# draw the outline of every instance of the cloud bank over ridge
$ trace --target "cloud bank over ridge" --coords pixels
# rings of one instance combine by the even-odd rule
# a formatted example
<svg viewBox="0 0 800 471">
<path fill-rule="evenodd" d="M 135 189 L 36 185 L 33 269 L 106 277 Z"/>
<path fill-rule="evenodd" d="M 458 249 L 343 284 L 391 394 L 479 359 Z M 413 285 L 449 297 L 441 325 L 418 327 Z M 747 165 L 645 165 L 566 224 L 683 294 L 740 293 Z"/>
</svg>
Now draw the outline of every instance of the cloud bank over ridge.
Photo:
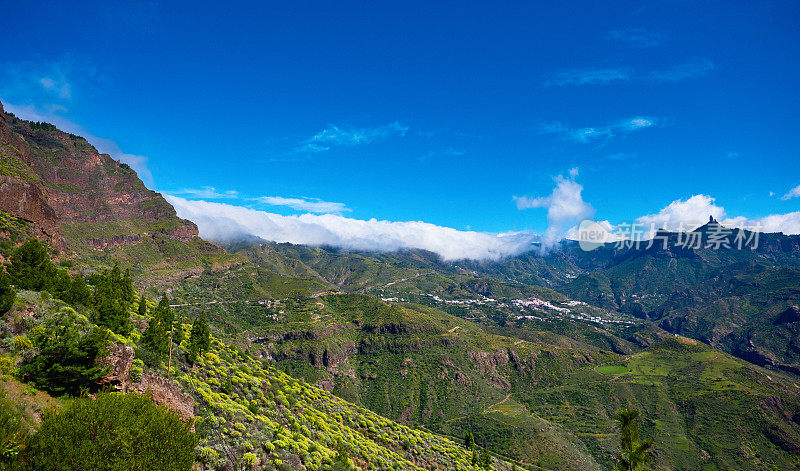
<svg viewBox="0 0 800 471">
<path fill-rule="evenodd" d="M 422 249 L 436 253 L 446 260 L 472 259 L 483 260 L 496 260 L 531 250 L 538 237 L 533 232 L 520 232 L 493 234 L 471 231 L 462 231 L 419 221 L 406 221 L 398 222 L 354 219 L 332 214 L 307 214 L 287 216 L 222 203 L 189 200 L 165 193 L 165 198 L 174 206 L 179 216 L 193 221 L 198 225 L 201 236 L 212 241 L 226 241 L 249 235 L 272 241 L 316 246 L 327 245 L 354 250 L 391 251 L 405 249 Z"/>
</svg>

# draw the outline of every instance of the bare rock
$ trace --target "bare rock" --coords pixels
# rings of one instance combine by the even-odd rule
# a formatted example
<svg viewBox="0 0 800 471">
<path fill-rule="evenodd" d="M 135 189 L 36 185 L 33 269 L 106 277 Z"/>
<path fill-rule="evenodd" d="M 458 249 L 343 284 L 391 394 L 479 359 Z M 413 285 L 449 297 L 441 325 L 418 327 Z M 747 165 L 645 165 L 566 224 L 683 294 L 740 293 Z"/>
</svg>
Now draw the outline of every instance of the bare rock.
<svg viewBox="0 0 800 471">
<path fill-rule="evenodd" d="M 140 382 L 131 384 L 132 389 L 142 394 L 150 392 L 155 403 L 162 405 L 176 412 L 188 421 L 193 421 L 194 417 L 194 399 L 190 394 L 183 392 L 177 382 L 153 373 L 145 373 Z"/>
<path fill-rule="evenodd" d="M 99 359 L 98 363 L 103 364 L 109 368 L 109 373 L 99 381 L 103 387 L 121 391 L 126 391 L 130 382 L 130 368 L 135 355 L 134 350 L 132 347 L 116 343 L 110 347 L 108 354 L 104 357 Z"/>
</svg>

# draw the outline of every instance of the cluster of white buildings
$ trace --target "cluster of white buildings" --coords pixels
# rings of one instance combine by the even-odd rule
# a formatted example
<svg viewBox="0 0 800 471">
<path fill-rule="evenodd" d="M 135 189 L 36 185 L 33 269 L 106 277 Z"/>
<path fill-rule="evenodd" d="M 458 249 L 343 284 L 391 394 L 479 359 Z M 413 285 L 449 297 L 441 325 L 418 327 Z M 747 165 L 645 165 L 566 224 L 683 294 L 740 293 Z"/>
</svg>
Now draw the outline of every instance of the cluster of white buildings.
<svg viewBox="0 0 800 471">
<path fill-rule="evenodd" d="M 546 313 L 553 313 L 559 318 L 577 321 L 592 322 L 602 324 L 634 324 L 633 321 L 602 317 L 573 310 L 579 306 L 589 306 L 584 301 L 570 300 L 556 304 L 552 302 L 533 297 L 524 299 L 515 299 L 507 303 L 499 303 L 496 299 L 487 297 L 472 299 L 444 299 L 434 294 L 422 293 L 418 295 L 427 297 L 439 303 L 450 305 L 462 305 L 460 306 L 494 304 L 498 307 L 515 307 L 521 312 L 513 318 L 518 319 L 524 319 L 546 321 L 553 318 Z M 406 302 L 407 299 L 399 297 L 381 297 L 384 302 Z M 535 313 L 529 312 L 535 309 Z"/>
</svg>

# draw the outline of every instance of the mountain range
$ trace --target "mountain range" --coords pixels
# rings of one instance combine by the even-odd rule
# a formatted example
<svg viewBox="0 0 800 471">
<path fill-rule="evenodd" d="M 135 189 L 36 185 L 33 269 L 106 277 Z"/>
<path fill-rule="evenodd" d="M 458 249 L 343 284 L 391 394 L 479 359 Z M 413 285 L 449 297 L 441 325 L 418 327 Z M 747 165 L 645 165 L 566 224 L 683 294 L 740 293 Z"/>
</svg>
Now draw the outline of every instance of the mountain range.
<svg viewBox="0 0 800 471">
<path fill-rule="evenodd" d="M 6 262 L 22 242 L 33 237 L 50 245 L 53 260 L 73 276 L 87 276 L 117 266 L 130 270 L 139 304 L 167 293 L 181 329 L 188 331 L 200 312 L 209 318 L 214 336 L 210 352 L 194 367 L 179 353 L 173 377 L 160 364 L 146 365 L 144 373 L 157 391 L 160 383 L 198 419 L 197 469 L 233 469 L 246 452 L 255 455 L 255 469 L 328 469 L 336 459 L 332 428 L 346 444 L 353 466 L 365 469 L 468 469 L 476 465 L 459 442 L 468 433 L 493 456 L 494 469 L 611 469 L 618 449 L 614 412 L 622 406 L 636 407 L 643 414 L 642 434 L 655 440 L 651 466 L 657 469 L 800 469 L 800 237 L 729 231 L 713 219 L 690 234 L 660 232 L 654 244 L 605 244 L 589 252 L 570 240 L 546 253 L 535 251 L 496 261 L 446 261 L 427 251 L 365 252 L 285 244 L 253 239 L 213 243 L 200 238 L 195 223 L 179 218 L 164 197 L 146 187 L 130 167 L 99 152 L 84 139 L 44 123 L 27 122 L 0 107 L 0 261 Z M 22 290 L 6 318 L 37 312 L 36 316 L 55 316 L 60 307 L 45 295 Z M 132 314 L 135 335 L 117 340 L 119 348 L 141 349 L 139 335 L 152 319 Z M 27 333 L 22 322 L 2 331 L 9 340 Z M 134 355 L 119 355 L 122 368 L 131 366 Z M 702 243 L 687 247 L 689 238 Z"/>
</svg>

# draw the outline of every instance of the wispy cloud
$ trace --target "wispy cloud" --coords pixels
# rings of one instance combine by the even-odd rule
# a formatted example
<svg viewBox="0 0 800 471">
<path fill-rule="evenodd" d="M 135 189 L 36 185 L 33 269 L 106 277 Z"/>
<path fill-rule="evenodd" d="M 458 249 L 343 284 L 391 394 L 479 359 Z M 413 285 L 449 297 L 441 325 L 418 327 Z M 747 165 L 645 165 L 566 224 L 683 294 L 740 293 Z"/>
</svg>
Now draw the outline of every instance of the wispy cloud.
<svg viewBox="0 0 800 471">
<path fill-rule="evenodd" d="M 637 153 L 626 153 L 622 152 L 620 153 L 616 153 L 612 154 L 607 157 L 610 160 L 616 161 L 620 161 L 629 160 L 637 157 Z"/>
<path fill-rule="evenodd" d="M 71 98 L 71 84 L 62 77 L 56 79 L 49 77 L 41 77 L 39 82 L 45 90 L 51 91 L 57 94 L 60 98 L 65 99 Z"/>
<path fill-rule="evenodd" d="M 298 211 L 320 214 L 339 214 L 352 211 L 343 203 L 325 201 L 319 198 L 301 197 L 263 196 L 249 196 L 234 190 L 227 190 L 221 191 L 212 186 L 205 186 L 201 188 L 186 188 L 179 190 L 175 190 L 164 192 L 171 195 L 194 199 L 215 200 L 226 199 L 224 200 L 237 199 L 243 201 L 273 206 L 283 206 L 291 208 Z"/>
<path fill-rule="evenodd" d="M 570 128 L 559 122 L 555 122 L 542 125 L 539 130 L 540 134 L 552 134 L 557 135 L 563 139 L 580 143 L 587 144 L 593 143 L 606 144 L 616 137 L 632 132 L 657 126 L 659 122 L 658 118 L 640 116 L 636 116 L 606 125 L 580 128 Z"/>
<path fill-rule="evenodd" d="M 629 70 L 618 68 L 596 68 L 594 69 L 576 69 L 553 74 L 544 84 L 548 86 L 590 85 L 604 85 L 617 82 L 628 82 L 631 78 Z"/>
<path fill-rule="evenodd" d="M 81 126 L 58 114 L 59 108 L 49 108 L 54 111 L 41 111 L 32 105 L 20 106 L 10 103 L 4 103 L 4 108 L 21 119 L 31 121 L 42 121 L 51 123 L 63 131 L 81 136 L 97 148 L 99 152 L 108 154 L 115 159 L 127 164 L 136 171 L 139 177 L 150 187 L 154 186 L 153 176 L 147 166 L 148 157 L 123 152 L 115 141 L 93 135 L 87 131 Z"/>
<path fill-rule="evenodd" d="M 792 198 L 799 197 L 800 197 L 800 185 L 797 186 L 793 188 L 783 196 L 780 198 L 783 200 L 788 200 Z"/>
<path fill-rule="evenodd" d="M 62 106 L 70 101 L 77 86 L 96 80 L 96 69 L 92 64 L 78 59 L 73 56 L 66 56 L 59 60 L 51 61 L 35 61 L 31 60 L 4 64 L 0 65 L 0 95 L 13 102 L 29 104 L 35 103 L 41 108 L 57 104 Z"/>
<path fill-rule="evenodd" d="M 670 82 L 680 81 L 705 76 L 712 72 L 715 68 L 715 64 L 711 60 L 704 58 L 699 58 L 690 62 L 679 64 L 663 70 L 659 70 L 651 72 L 649 77 L 655 81 Z"/>
<path fill-rule="evenodd" d="M 239 197 L 239 192 L 232 190 L 218 192 L 214 186 L 205 186 L 199 189 L 187 188 L 176 191 L 170 191 L 170 193 L 178 195 L 185 195 L 197 198 L 208 199 L 233 199 Z"/>
<path fill-rule="evenodd" d="M 471 231 L 462 231 L 419 221 L 408 221 L 362 220 L 331 214 L 305 214 L 297 216 L 286 216 L 228 204 L 204 201 L 192 201 L 172 195 L 164 195 L 181 217 L 189 219 L 198 225 L 202 237 L 215 241 L 234 240 L 243 236 L 256 236 L 270 241 L 319 246 L 326 245 L 355 250 L 391 251 L 405 249 L 423 249 L 439 254 L 443 259 L 452 260 L 465 259 L 494 260 L 531 250 L 537 238 L 536 233 L 522 232 L 493 234 Z"/>
<path fill-rule="evenodd" d="M 324 152 L 338 146 L 354 146 L 373 143 L 381 141 L 393 136 L 404 136 L 407 132 L 410 129 L 396 121 L 387 125 L 370 128 L 353 128 L 330 125 L 318 133 L 302 142 L 296 149 L 297 152 L 312 153 Z"/>
<path fill-rule="evenodd" d="M 628 28 L 609 31 L 606 35 L 606 39 L 616 41 L 622 42 L 634 47 L 647 48 L 658 46 L 663 44 L 667 38 L 664 34 L 647 30 L 642 28 Z"/>
<path fill-rule="evenodd" d="M 606 85 L 615 83 L 636 82 L 676 82 L 705 76 L 711 73 L 716 67 L 712 60 L 705 58 L 698 58 L 688 62 L 671 66 L 667 68 L 647 71 L 621 67 L 613 68 L 598 68 L 576 69 L 553 74 L 545 80 L 545 86 L 572 86 L 595 85 Z"/>
<path fill-rule="evenodd" d="M 260 203 L 275 206 L 286 206 L 296 210 L 320 214 L 338 214 L 352 211 L 343 203 L 326 201 L 316 198 L 291 198 L 276 196 L 262 196 L 251 199 Z"/>
</svg>

